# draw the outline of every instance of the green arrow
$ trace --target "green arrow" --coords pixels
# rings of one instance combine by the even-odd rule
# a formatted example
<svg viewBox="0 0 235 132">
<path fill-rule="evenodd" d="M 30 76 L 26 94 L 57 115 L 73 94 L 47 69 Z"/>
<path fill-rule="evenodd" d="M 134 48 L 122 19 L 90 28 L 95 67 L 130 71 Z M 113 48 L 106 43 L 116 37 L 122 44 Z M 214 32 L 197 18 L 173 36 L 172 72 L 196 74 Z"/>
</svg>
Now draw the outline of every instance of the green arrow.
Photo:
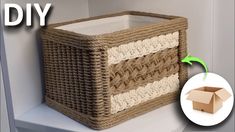
<svg viewBox="0 0 235 132">
<path fill-rule="evenodd" d="M 187 55 L 186 57 L 181 60 L 181 62 L 190 64 L 191 66 L 192 64 L 192 62 L 195 62 L 200 63 L 204 68 L 207 75 L 208 72 L 208 68 L 206 64 L 202 59 L 196 57 L 190 56 L 192 55 Z"/>
</svg>

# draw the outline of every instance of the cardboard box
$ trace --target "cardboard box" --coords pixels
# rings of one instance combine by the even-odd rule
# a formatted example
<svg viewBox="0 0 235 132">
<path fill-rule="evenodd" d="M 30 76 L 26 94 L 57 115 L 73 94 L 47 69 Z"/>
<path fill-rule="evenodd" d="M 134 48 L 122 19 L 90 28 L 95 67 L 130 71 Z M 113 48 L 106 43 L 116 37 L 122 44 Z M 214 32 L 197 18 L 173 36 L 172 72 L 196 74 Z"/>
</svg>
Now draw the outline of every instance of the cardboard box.
<svg viewBox="0 0 235 132">
<path fill-rule="evenodd" d="M 229 92 L 222 88 L 214 87 L 213 87 L 206 86 L 202 87 L 189 91 L 187 99 L 192 101 L 193 107 L 193 109 L 202 111 L 210 113 L 214 113 L 218 111 L 222 106 L 223 102 L 228 99 L 231 95 Z"/>
</svg>

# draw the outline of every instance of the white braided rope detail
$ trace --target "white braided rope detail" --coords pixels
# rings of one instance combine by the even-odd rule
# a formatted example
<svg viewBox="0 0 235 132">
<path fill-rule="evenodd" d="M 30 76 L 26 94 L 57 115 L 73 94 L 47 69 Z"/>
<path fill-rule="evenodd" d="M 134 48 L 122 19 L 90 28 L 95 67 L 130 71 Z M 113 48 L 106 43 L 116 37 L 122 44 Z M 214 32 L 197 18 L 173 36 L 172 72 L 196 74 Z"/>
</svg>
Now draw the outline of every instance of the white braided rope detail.
<svg viewBox="0 0 235 132">
<path fill-rule="evenodd" d="M 147 101 L 155 98 L 168 93 L 176 91 L 179 89 L 179 84 L 178 73 L 175 74 L 168 77 L 165 77 L 159 81 L 156 81 L 152 83 L 148 83 L 148 84 L 142 87 L 136 88 L 138 89 L 130 90 L 129 92 L 121 93 L 123 94 L 112 95 L 111 98 L 111 113 L 114 114 L 120 111 L 127 109 L 131 107 Z"/>
<path fill-rule="evenodd" d="M 145 55 L 167 49 L 167 48 L 171 48 L 175 47 L 179 45 L 179 32 L 173 32 L 175 33 L 170 33 L 166 35 L 162 35 L 148 39 L 136 41 L 137 42 L 129 42 L 131 43 L 121 45 L 117 47 L 113 47 L 109 49 L 108 50 L 108 63 L 109 65 L 114 64 L 116 64 L 123 60 L 131 59 L 144 56 Z"/>
</svg>

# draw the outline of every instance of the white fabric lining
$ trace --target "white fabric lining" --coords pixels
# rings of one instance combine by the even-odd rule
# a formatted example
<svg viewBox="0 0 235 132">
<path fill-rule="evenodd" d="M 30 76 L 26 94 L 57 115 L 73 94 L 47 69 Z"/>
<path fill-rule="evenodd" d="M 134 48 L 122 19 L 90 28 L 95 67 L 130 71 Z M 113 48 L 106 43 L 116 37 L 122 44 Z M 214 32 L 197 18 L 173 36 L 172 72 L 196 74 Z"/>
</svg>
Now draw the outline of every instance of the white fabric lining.
<svg viewBox="0 0 235 132">
<path fill-rule="evenodd" d="M 167 49 L 167 48 L 171 48 L 175 47 L 179 45 L 179 32 L 173 32 L 175 33 L 170 33 L 166 35 L 162 35 L 148 39 L 136 41 L 137 42 L 133 42 L 126 44 L 121 45 L 117 47 L 113 47 L 109 49 L 108 50 L 108 65 L 120 63 L 119 62 L 124 60 L 131 59 L 144 56 L 145 55 Z"/>
<path fill-rule="evenodd" d="M 127 109 L 131 107 L 147 101 L 155 98 L 168 93 L 176 91 L 179 89 L 179 84 L 178 73 L 175 74 L 168 77 L 165 77 L 159 81 L 157 81 L 148 84 L 143 87 L 138 87 L 137 89 L 131 90 L 129 92 L 121 93 L 123 94 L 112 95 L 111 98 L 111 113 L 114 114 L 120 111 Z"/>
<path fill-rule="evenodd" d="M 102 34 L 109 33 L 126 29 L 130 28 L 135 27 L 141 26 L 154 23 L 158 23 L 162 21 L 167 21 L 168 19 L 145 16 L 129 15 L 121 15 L 123 16 L 119 16 L 104 18 L 87 21 L 70 24 L 62 26 L 56 27 L 56 29 L 61 29 L 78 33 L 89 35 L 97 35 Z"/>
</svg>

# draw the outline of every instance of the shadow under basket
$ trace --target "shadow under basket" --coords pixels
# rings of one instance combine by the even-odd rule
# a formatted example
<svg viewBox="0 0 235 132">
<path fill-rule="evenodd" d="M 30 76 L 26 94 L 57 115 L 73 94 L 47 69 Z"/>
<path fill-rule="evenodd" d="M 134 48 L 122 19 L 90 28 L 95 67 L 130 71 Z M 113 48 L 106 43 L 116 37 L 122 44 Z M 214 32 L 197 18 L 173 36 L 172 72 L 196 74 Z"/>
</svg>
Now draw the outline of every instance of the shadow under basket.
<svg viewBox="0 0 235 132">
<path fill-rule="evenodd" d="M 157 108 L 175 101 L 177 97 L 181 87 L 187 79 L 187 68 L 179 61 L 187 55 L 186 50 L 186 39 L 187 19 L 182 17 L 132 11 L 127 11 L 119 13 L 82 19 L 63 23 L 53 24 L 41 30 L 43 43 L 44 75 L 46 92 L 45 95 L 46 103 L 51 107 L 73 119 L 93 129 L 103 129 L 108 128 Z"/>
</svg>

